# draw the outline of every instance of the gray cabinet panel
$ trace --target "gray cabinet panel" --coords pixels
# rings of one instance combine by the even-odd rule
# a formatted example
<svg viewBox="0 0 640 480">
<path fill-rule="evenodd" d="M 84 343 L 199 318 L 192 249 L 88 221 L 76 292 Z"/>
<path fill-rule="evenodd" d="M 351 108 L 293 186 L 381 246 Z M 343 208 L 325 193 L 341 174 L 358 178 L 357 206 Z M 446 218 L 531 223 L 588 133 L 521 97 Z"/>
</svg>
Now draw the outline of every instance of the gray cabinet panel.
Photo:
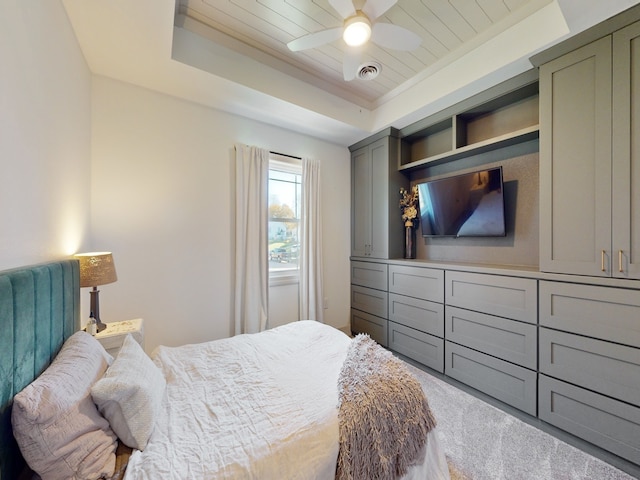
<svg viewBox="0 0 640 480">
<path fill-rule="evenodd" d="M 380 290 L 387 290 L 387 271 L 388 267 L 386 264 L 370 262 L 352 261 L 351 264 L 351 283 L 357 285 Z"/>
<path fill-rule="evenodd" d="M 387 292 L 354 285 L 351 285 L 351 307 L 380 317 L 387 318 Z"/>
<path fill-rule="evenodd" d="M 351 329 L 354 334 L 358 334 L 362 333 L 367 334 L 374 340 L 381 345 L 385 347 L 387 346 L 387 332 L 388 328 L 387 324 L 388 320 L 358 310 L 352 309 L 351 312 Z"/>
<path fill-rule="evenodd" d="M 548 377 L 541 374 L 539 380 L 539 417 L 543 420 L 635 463 L 640 465 L 640 409 L 627 404 Z"/>
<path fill-rule="evenodd" d="M 612 115 L 611 37 L 606 37 L 567 54 L 540 67 L 540 267 L 542 271 L 599 276 L 609 276 L 611 237 L 611 124 Z"/>
<path fill-rule="evenodd" d="M 396 131 L 390 127 L 388 134 L 380 138 L 378 134 L 371 139 L 371 143 L 352 151 L 351 160 L 351 203 L 352 207 L 351 222 L 351 256 L 357 256 L 384 259 L 402 257 L 404 248 L 404 229 L 398 209 L 398 188 L 408 186 L 408 179 L 397 169 L 399 142 Z"/>
<path fill-rule="evenodd" d="M 540 371 L 556 378 L 596 391 L 604 393 L 609 396 L 640 406 L 640 350 L 634 348 L 561 332 L 540 328 Z"/>
<path fill-rule="evenodd" d="M 540 324 L 552 328 L 612 341 L 640 348 L 640 293 L 637 291 L 605 287 L 554 282 L 540 281 Z"/>
<path fill-rule="evenodd" d="M 445 345 L 445 374 L 500 400 L 531 415 L 536 415 L 536 387 L 537 373 L 524 368 L 459 345 L 446 340 Z"/>
<path fill-rule="evenodd" d="M 490 314 L 537 324 L 537 281 L 531 279 L 451 271 L 447 271 L 445 275 L 445 292 L 446 304 Z"/>
<path fill-rule="evenodd" d="M 640 105 L 637 100 L 640 96 L 640 21 L 613 34 L 613 109 L 614 113 L 613 124 L 613 213 L 612 247 L 613 265 L 612 272 L 613 276 L 625 278 L 640 278 L 640 211 L 637 207 L 640 203 L 640 145 L 637 140 L 640 136 Z"/>
<path fill-rule="evenodd" d="M 372 194 L 371 199 L 371 239 L 369 256 L 376 258 L 389 258 L 392 251 L 397 255 L 401 254 L 398 248 L 390 249 L 390 240 L 397 246 L 400 240 L 392 238 L 390 230 L 391 226 L 389 213 L 390 193 L 396 189 L 390 190 L 390 147 L 389 143 L 393 139 L 385 138 L 370 145 Z M 398 228 L 399 221 L 394 229 L 400 238 L 401 233 Z M 397 163 L 397 157 L 394 157 L 393 163 Z"/>
<path fill-rule="evenodd" d="M 442 304 L 391 293 L 389 293 L 389 312 L 388 319 L 397 323 L 440 337 L 444 337 L 444 307 Z"/>
<path fill-rule="evenodd" d="M 537 368 L 537 327 L 531 324 L 502 318 L 449 306 L 447 306 L 445 312 L 445 331 L 446 339 L 534 370 Z"/>
<path fill-rule="evenodd" d="M 436 337 L 395 323 L 390 321 L 388 324 L 389 328 L 388 337 L 388 344 L 389 348 L 440 372 L 444 372 L 444 340 Z"/>
<path fill-rule="evenodd" d="M 371 160 L 369 151 L 366 146 L 352 153 L 351 158 L 351 201 L 352 205 L 351 226 L 351 254 L 354 256 L 364 256 L 368 255 L 371 241 L 371 202 L 372 198 L 371 171 Z"/>
<path fill-rule="evenodd" d="M 389 265 L 389 291 L 395 293 L 440 303 L 444 302 L 444 271 L 436 269 L 394 265 Z"/>
</svg>

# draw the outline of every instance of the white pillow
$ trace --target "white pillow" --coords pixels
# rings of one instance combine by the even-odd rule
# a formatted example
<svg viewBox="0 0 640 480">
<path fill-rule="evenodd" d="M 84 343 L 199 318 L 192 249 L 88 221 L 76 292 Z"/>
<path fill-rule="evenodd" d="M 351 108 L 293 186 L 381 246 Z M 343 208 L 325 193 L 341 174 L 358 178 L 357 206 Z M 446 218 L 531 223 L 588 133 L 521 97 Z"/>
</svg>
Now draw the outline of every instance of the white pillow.
<svg viewBox="0 0 640 480">
<path fill-rule="evenodd" d="M 91 386 L 102 377 L 112 358 L 95 338 L 83 331 L 78 331 L 68 339 L 53 362 L 41 375 L 14 397 L 12 420 L 14 435 L 23 455 L 29 466 L 45 480 L 80 478 L 84 479 L 109 477 L 114 473 L 115 464 L 116 436 L 105 419 L 99 413 L 90 396 Z"/>
<path fill-rule="evenodd" d="M 128 333 L 116 358 L 103 377 L 91 388 L 91 394 L 99 410 L 109 422 L 113 430 L 124 444 L 132 448 L 143 450 L 146 446 L 154 427 L 166 386 L 166 382 L 160 370 L 151 360 L 132 336 Z"/>
</svg>

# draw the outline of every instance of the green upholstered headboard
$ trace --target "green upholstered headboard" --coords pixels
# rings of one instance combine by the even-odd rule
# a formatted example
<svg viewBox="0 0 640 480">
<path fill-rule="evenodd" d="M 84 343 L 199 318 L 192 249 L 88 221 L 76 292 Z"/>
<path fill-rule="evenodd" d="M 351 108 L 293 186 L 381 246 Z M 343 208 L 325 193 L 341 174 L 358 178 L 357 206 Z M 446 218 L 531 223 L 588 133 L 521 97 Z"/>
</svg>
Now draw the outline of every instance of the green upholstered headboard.
<svg viewBox="0 0 640 480">
<path fill-rule="evenodd" d="M 19 268 L 0 272 L 0 480 L 18 479 L 26 465 L 13 436 L 11 425 L 11 409 L 13 397 L 45 370 L 58 352 L 66 339 L 80 328 L 79 265 L 77 260 L 64 260 L 55 262 Z"/>
</svg>

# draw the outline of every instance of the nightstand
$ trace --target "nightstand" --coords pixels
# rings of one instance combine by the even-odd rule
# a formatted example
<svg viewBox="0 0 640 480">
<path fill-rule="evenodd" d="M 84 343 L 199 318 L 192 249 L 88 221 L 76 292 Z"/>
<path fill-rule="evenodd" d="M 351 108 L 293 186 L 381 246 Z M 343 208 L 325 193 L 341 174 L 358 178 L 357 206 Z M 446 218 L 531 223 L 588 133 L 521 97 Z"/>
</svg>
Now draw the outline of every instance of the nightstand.
<svg viewBox="0 0 640 480">
<path fill-rule="evenodd" d="M 144 348 L 144 340 L 143 319 L 137 319 L 129 320 L 118 322 L 114 322 L 106 323 L 107 328 L 96 334 L 95 338 L 101 343 L 107 352 L 115 358 L 121 347 L 127 334 L 131 334 L 136 341 Z"/>
</svg>

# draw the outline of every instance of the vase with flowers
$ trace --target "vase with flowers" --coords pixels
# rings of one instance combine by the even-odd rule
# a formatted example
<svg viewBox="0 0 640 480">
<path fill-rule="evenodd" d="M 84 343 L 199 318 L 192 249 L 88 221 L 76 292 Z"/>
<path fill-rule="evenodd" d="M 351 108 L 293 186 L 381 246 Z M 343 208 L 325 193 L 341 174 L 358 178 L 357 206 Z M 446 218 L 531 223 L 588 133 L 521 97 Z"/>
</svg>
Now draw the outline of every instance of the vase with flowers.
<svg viewBox="0 0 640 480">
<path fill-rule="evenodd" d="M 400 188 L 400 195 L 401 197 L 399 206 L 402 212 L 402 218 L 405 228 L 405 259 L 414 259 L 416 255 L 415 244 L 415 230 L 418 224 L 419 219 L 418 214 L 418 202 L 419 198 L 418 187 L 419 186 L 415 185 L 407 191 L 405 188 Z"/>
</svg>

